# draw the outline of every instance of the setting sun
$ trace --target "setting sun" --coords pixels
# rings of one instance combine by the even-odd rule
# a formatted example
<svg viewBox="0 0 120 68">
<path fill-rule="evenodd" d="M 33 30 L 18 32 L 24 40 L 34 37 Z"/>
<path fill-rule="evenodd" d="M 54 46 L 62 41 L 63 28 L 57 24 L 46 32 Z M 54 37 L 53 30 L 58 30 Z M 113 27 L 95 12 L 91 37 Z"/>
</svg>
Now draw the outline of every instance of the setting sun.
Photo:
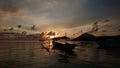
<svg viewBox="0 0 120 68">
<path fill-rule="evenodd" d="M 50 36 L 50 39 L 54 38 L 56 36 Z"/>
</svg>

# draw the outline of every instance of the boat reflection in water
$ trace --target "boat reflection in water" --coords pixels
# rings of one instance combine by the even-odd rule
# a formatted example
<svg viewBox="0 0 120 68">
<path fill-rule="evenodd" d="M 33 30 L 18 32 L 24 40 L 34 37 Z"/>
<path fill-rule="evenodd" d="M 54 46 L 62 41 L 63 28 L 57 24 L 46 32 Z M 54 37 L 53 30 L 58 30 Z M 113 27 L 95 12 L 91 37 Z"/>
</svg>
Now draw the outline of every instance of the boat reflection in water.
<svg viewBox="0 0 120 68">
<path fill-rule="evenodd" d="M 48 41 L 44 41 L 41 45 L 43 50 L 44 49 L 45 49 L 47 53 L 48 52 L 50 55 L 53 49 L 54 53 L 57 51 L 60 51 L 56 53 L 58 54 L 60 58 L 61 59 L 58 59 L 59 62 L 68 63 L 69 62 L 68 58 L 71 57 L 75 57 L 76 55 L 74 51 L 76 45 L 75 44 L 71 44 L 67 43 L 64 44 L 50 40 Z"/>
<path fill-rule="evenodd" d="M 59 59 L 59 61 L 64 63 L 68 63 L 69 61 L 69 59 L 68 61 L 69 57 L 75 57 L 76 55 L 74 51 L 76 45 L 74 44 L 70 44 L 66 43 L 64 44 L 56 42 L 52 42 L 53 44 L 53 48 L 51 49 L 54 49 L 58 50 L 64 54 L 62 54 L 58 55 L 62 58 Z"/>
</svg>

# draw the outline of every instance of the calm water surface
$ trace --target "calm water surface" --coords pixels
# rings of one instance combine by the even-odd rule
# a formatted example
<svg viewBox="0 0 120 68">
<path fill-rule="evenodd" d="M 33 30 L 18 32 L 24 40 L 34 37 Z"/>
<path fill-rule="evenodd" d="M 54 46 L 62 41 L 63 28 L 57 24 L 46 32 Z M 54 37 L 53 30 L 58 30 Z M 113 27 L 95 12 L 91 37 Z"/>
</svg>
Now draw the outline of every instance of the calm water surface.
<svg viewBox="0 0 120 68">
<path fill-rule="evenodd" d="M 97 49 L 98 45 L 97 46 L 96 42 L 80 42 L 76 44 L 79 44 L 75 47 L 74 51 L 76 55 L 77 56 L 71 56 L 64 58 L 64 60 L 63 61 L 59 60 L 63 57 L 64 57 L 63 52 L 61 52 L 58 50 L 54 50 L 50 49 L 48 52 L 46 49 L 42 48 L 41 43 L 43 43 L 43 41 L 25 40 L 14 40 L 10 41 L 5 40 L 7 41 L 0 41 L 0 68 L 64 68 L 62 67 L 71 68 L 76 68 L 74 67 L 81 68 L 91 68 L 89 67 L 98 68 L 120 68 L 120 56 L 118 52 L 109 51 L 101 49 Z M 65 61 L 67 62 L 62 62 Z M 45 45 L 47 45 L 46 43 Z"/>
</svg>

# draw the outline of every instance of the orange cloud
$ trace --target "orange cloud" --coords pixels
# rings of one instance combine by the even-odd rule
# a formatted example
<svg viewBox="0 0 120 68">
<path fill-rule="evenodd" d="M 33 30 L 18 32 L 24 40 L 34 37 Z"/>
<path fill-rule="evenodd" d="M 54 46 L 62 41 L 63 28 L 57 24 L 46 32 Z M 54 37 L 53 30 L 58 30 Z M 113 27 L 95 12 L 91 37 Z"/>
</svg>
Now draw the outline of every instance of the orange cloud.
<svg viewBox="0 0 120 68">
<path fill-rule="evenodd" d="M 17 15 L 22 14 L 27 12 L 27 10 L 23 9 L 15 9 L 5 10 L 1 10 L 0 8 L 0 15 L 5 16 L 3 15 L 15 14 Z"/>
</svg>

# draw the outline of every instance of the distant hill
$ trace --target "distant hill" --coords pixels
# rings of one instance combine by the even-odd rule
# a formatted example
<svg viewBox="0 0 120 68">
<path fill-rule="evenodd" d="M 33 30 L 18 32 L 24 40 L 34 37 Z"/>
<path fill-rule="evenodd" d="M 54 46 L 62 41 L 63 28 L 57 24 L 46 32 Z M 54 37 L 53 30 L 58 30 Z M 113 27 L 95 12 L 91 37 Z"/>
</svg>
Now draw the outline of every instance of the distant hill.
<svg viewBox="0 0 120 68">
<path fill-rule="evenodd" d="M 96 37 L 94 35 L 87 33 L 85 33 L 81 35 L 76 38 L 72 39 L 74 41 L 94 41 Z"/>
<path fill-rule="evenodd" d="M 114 36 L 95 36 L 89 33 L 85 33 L 81 35 L 76 38 L 72 39 L 74 41 L 98 41 L 102 40 L 115 39 L 120 40 L 120 35 Z"/>
</svg>

